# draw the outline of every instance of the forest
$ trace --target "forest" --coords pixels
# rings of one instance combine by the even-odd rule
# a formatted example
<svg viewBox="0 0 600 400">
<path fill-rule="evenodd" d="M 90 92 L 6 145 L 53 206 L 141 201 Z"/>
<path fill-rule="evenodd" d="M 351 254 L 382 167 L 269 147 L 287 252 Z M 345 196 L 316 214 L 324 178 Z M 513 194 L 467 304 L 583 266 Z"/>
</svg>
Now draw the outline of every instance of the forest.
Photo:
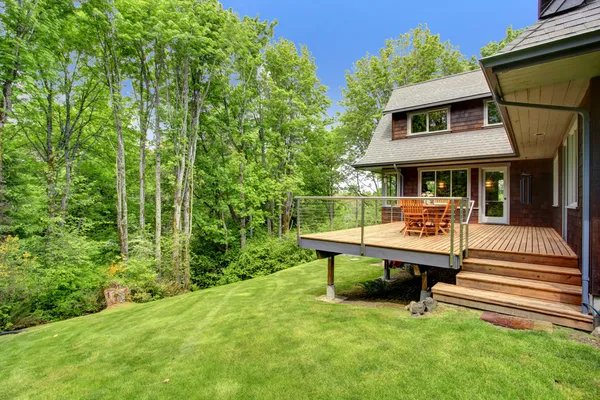
<svg viewBox="0 0 600 400">
<path fill-rule="evenodd" d="M 378 177 L 354 171 L 350 164 L 363 154 L 393 87 L 478 68 L 476 58 L 463 55 L 459 49 L 421 25 L 395 39 L 388 39 L 376 55 L 366 55 L 347 68 L 340 113 L 331 117 L 327 89 L 318 78 L 316 61 L 307 47 L 276 36 L 277 22 L 242 16 L 213 0 L 7 0 L 0 3 L 0 332 L 99 311 L 105 307 L 103 289 L 113 286 L 128 287 L 133 301 L 146 302 L 186 292 L 269 274 L 313 258 L 314 254 L 295 245 L 294 197 L 298 195 L 372 194 L 378 191 Z M 508 27 L 505 38 L 481 48 L 482 56 L 493 54 L 520 32 Z M 375 189 L 366 194 L 364 180 L 372 180 Z"/>
</svg>

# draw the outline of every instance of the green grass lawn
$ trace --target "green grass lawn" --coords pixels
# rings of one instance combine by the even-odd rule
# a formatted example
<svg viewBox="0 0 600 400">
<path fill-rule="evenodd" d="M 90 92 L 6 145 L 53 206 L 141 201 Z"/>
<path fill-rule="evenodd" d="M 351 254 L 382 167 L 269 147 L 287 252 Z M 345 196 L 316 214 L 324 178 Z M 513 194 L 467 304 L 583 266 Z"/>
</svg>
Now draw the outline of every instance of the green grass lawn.
<svg viewBox="0 0 600 400">
<path fill-rule="evenodd" d="M 391 398 L 600 398 L 600 349 L 569 339 L 573 331 L 556 328 L 553 333 L 504 330 L 479 321 L 479 312 L 444 306 L 429 317 L 413 318 L 399 306 L 379 308 L 317 302 L 314 298 L 324 293 L 326 278 L 326 259 L 279 272 L 274 275 L 193 293 L 146 304 L 134 304 L 71 320 L 33 328 L 24 334 L 0 337 L 0 398 L 96 398 L 197 398 L 220 399 L 232 398 L 279 399 L 326 398 L 372 399 Z M 356 283 L 379 276 L 382 269 L 368 265 L 374 260 L 339 257 L 335 266 L 338 290 L 351 290 Z"/>
</svg>

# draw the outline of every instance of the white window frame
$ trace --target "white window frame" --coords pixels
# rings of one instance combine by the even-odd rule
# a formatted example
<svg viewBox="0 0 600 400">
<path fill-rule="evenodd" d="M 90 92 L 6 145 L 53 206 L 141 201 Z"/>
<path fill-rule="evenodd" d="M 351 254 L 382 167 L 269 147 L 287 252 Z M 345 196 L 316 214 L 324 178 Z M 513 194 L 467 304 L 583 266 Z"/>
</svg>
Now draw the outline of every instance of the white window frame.
<svg viewBox="0 0 600 400">
<path fill-rule="evenodd" d="M 491 103 L 495 103 L 495 101 L 493 100 L 484 100 L 484 126 L 488 127 L 489 126 L 498 126 L 503 125 L 503 122 L 491 124 L 488 121 L 488 104 Z"/>
<path fill-rule="evenodd" d="M 558 151 L 557 153 L 554 157 L 553 162 L 553 206 L 558 208 L 559 204 L 559 158 Z"/>
<path fill-rule="evenodd" d="M 451 119 L 450 106 L 442 107 L 424 110 L 415 111 L 407 114 L 407 129 L 408 135 L 416 135 L 438 133 L 449 132 L 451 129 Z M 429 114 L 437 111 L 446 111 L 447 115 L 447 128 L 444 130 L 433 131 L 429 131 Z M 427 130 L 423 132 L 412 132 L 412 116 L 421 114 L 426 114 L 426 126 Z"/>
<path fill-rule="evenodd" d="M 399 197 L 403 196 L 403 189 L 402 174 L 398 172 L 393 172 L 383 172 L 382 175 L 383 180 L 382 185 L 382 189 L 383 197 L 392 197 L 393 195 L 388 194 L 387 181 L 387 176 L 396 176 L 396 194 L 395 196 Z M 396 205 L 394 204 L 388 204 L 388 200 L 384 200 L 383 205 L 389 207 Z"/>
<path fill-rule="evenodd" d="M 467 170 L 467 198 L 471 199 L 471 167 L 465 166 L 452 167 L 448 167 L 440 166 L 441 167 L 421 168 L 418 169 L 418 190 L 419 196 L 422 196 L 422 176 L 423 172 L 451 171 L 462 170 Z M 452 196 L 452 174 L 451 172 L 450 187 L 450 192 Z M 434 193 L 434 198 L 437 193 L 437 185 L 436 188 L 436 193 Z"/>
<path fill-rule="evenodd" d="M 579 151 L 578 134 L 577 121 L 576 118 L 568 130 L 563 143 L 564 168 L 565 190 L 564 196 L 566 208 L 574 209 L 578 208 L 579 171 Z"/>
</svg>

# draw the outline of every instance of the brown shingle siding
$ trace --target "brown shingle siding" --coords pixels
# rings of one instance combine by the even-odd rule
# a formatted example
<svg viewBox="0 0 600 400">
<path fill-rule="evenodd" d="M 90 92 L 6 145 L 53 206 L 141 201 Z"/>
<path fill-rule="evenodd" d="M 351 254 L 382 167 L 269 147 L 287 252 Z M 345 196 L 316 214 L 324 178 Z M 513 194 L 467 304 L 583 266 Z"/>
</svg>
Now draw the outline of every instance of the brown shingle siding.
<svg viewBox="0 0 600 400">
<path fill-rule="evenodd" d="M 484 105 L 484 101 L 480 99 L 457 103 L 451 106 L 451 128 L 452 132 L 460 132 L 480 129 L 483 127 Z"/>
<path fill-rule="evenodd" d="M 450 105 L 450 124 L 451 132 L 456 133 L 483 129 L 484 119 L 484 107 L 485 101 L 481 99 L 467 101 L 454 103 Z M 403 139 L 407 137 L 408 112 L 398 112 L 392 114 L 392 140 Z"/>
<path fill-rule="evenodd" d="M 552 172 L 553 159 L 542 159 L 538 160 L 531 160 L 515 161 L 511 162 L 510 171 L 510 225 L 530 226 L 549 227 L 553 227 L 552 192 L 553 177 Z M 520 179 L 522 173 L 530 174 L 532 178 L 532 205 L 522 204 L 520 200 Z"/>
</svg>

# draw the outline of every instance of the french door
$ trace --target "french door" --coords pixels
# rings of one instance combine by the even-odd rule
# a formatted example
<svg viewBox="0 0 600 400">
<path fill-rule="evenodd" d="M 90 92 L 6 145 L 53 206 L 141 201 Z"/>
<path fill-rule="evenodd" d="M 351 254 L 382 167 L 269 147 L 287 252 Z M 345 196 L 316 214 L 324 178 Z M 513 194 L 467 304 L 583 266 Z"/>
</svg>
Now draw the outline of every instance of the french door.
<svg viewBox="0 0 600 400">
<path fill-rule="evenodd" d="M 508 178 L 508 172 L 507 167 L 491 167 L 481 169 L 481 174 L 482 180 L 481 185 L 482 189 L 481 214 L 481 223 L 487 223 L 508 224 L 509 191 Z"/>
</svg>

